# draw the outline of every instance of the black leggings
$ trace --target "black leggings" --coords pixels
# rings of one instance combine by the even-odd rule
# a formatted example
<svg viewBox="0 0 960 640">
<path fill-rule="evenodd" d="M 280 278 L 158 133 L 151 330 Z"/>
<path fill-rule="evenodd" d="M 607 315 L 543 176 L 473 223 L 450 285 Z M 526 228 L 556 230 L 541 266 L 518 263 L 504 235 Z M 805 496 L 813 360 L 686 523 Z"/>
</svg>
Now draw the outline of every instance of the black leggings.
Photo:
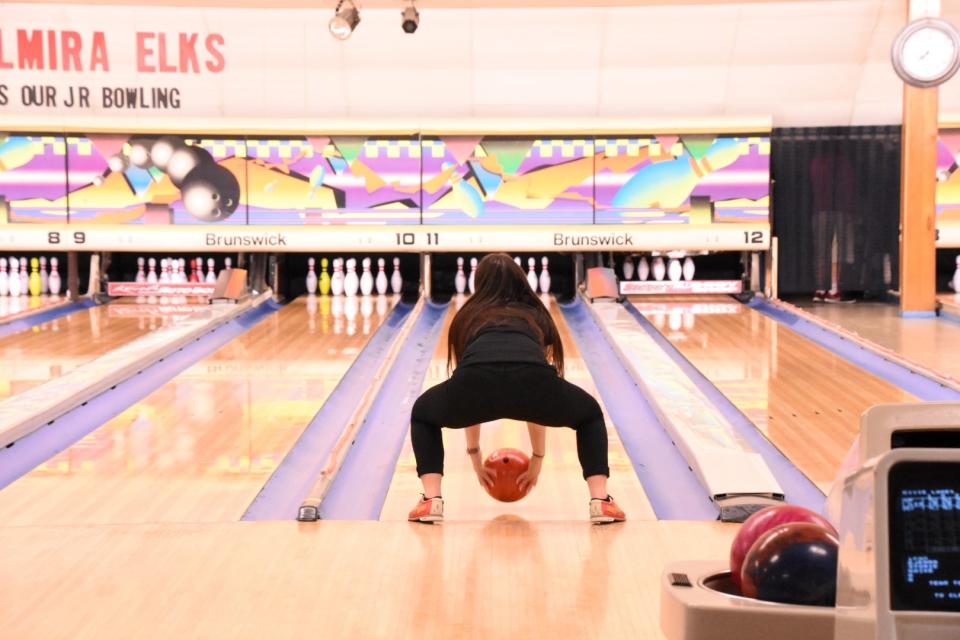
<svg viewBox="0 0 960 640">
<path fill-rule="evenodd" d="M 575 430 L 578 456 L 585 478 L 595 475 L 609 476 L 607 434 L 602 412 L 598 402 L 581 388 L 561 378 L 553 367 L 534 364 L 483 364 L 457 368 L 450 379 L 427 390 L 416 401 L 412 410 L 411 440 L 417 463 L 417 474 L 443 473 L 444 452 L 441 427 L 459 428 L 503 418 L 525 421 L 547 426 L 569 426 Z"/>
</svg>

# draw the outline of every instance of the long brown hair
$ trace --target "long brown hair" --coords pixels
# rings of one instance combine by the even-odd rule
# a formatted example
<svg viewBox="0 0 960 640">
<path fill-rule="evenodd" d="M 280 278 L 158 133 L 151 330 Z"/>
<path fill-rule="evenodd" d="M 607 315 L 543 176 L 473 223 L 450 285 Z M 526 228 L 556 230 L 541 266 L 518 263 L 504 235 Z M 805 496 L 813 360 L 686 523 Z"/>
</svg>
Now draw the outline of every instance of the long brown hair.
<svg viewBox="0 0 960 640">
<path fill-rule="evenodd" d="M 487 254 L 478 264 L 475 275 L 475 291 L 453 318 L 448 333 L 448 372 L 454 363 L 460 361 L 467 343 L 482 327 L 503 324 L 517 318 L 521 319 L 529 325 L 544 348 L 546 357 L 557 369 L 562 377 L 564 368 L 563 348 L 559 332 L 549 312 L 531 288 L 522 269 L 506 253 Z"/>
</svg>

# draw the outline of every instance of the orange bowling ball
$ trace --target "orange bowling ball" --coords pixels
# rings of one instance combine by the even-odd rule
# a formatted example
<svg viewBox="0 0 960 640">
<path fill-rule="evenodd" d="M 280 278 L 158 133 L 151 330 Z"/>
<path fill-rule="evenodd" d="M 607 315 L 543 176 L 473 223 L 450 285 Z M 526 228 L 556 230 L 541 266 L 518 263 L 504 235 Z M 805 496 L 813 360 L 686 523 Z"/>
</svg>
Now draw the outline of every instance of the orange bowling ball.
<svg viewBox="0 0 960 640">
<path fill-rule="evenodd" d="M 513 502 L 521 499 L 529 492 L 529 488 L 521 490 L 517 484 L 518 476 L 529 468 L 529 458 L 522 451 L 510 448 L 504 448 L 494 451 L 484 462 L 484 466 L 494 473 L 493 487 L 485 487 L 488 493 L 497 500 L 504 502 Z"/>
</svg>

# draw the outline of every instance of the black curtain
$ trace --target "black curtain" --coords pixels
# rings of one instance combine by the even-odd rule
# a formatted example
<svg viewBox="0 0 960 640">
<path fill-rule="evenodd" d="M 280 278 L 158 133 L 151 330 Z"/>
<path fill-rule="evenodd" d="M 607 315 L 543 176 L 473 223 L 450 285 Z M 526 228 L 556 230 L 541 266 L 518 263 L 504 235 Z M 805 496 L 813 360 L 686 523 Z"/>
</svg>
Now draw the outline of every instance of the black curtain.
<svg viewBox="0 0 960 640">
<path fill-rule="evenodd" d="M 891 288 L 897 288 L 899 247 L 900 126 L 876 126 L 872 127 L 775 128 L 771 137 L 772 216 L 774 233 L 779 239 L 779 294 L 783 296 L 829 290 L 835 284 L 843 293 L 880 298 Z"/>
</svg>

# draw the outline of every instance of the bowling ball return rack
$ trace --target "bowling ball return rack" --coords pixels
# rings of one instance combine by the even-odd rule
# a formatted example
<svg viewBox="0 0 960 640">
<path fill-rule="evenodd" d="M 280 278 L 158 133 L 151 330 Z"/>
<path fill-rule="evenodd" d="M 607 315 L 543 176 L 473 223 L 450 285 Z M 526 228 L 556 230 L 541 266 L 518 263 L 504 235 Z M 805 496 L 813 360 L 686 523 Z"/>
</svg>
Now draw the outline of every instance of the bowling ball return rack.
<svg viewBox="0 0 960 640">
<path fill-rule="evenodd" d="M 809 606 L 769 602 L 741 596 L 732 582 L 728 565 L 722 561 L 683 561 L 668 564 L 661 577 L 661 594 L 660 615 L 661 627 L 668 640 L 772 640 L 834 640 L 835 607 Z"/>
</svg>

